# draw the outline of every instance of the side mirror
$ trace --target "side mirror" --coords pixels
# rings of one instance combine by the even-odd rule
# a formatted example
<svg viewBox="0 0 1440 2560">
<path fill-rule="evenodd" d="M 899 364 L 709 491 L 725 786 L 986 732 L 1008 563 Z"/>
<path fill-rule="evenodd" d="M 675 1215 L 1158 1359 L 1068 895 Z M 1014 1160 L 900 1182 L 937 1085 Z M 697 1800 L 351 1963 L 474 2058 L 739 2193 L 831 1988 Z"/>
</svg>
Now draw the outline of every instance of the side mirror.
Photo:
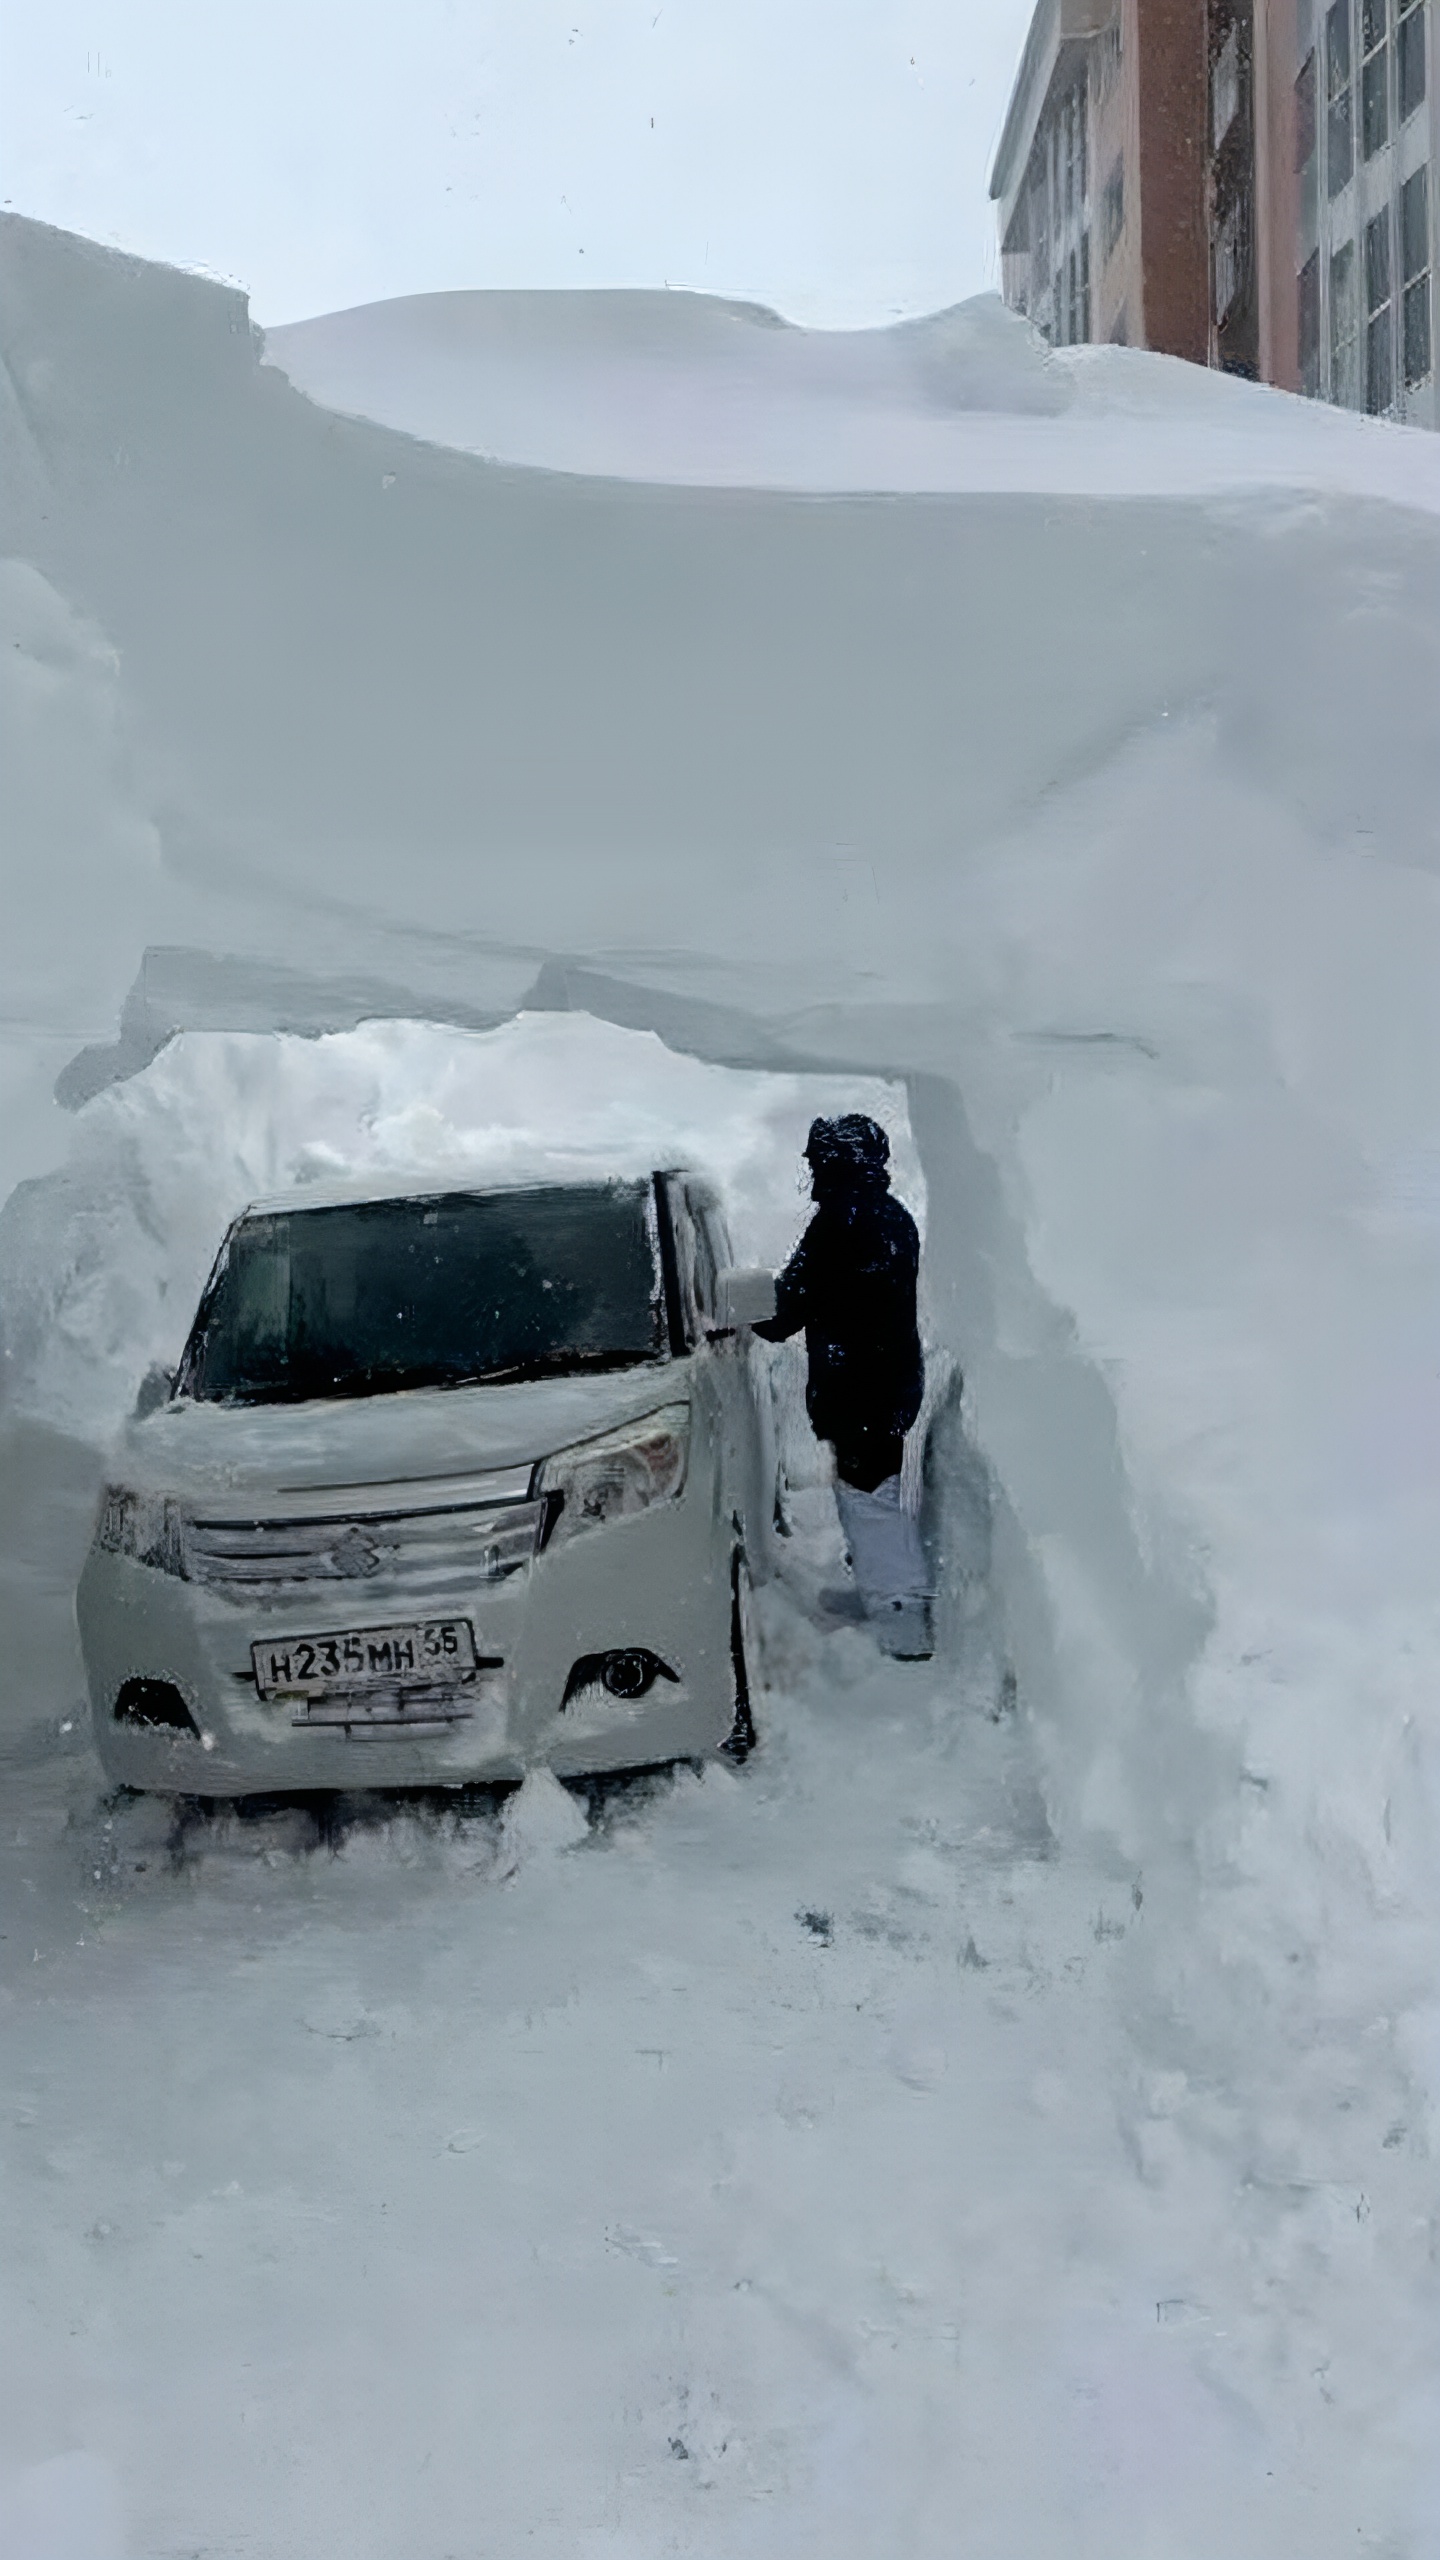
<svg viewBox="0 0 1440 2560">
<path fill-rule="evenodd" d="M 136 1396 L 133 1418 L 137 1420 L 144 1418 L 170 1400 L 174 1393 L 175 1373 L 158 1364 L 152 1364 L 142 1380 Z"/>
<path fill-rule="evenodd" d="M 717 1330 L 729 1332 L 768 1321 L 774 1317 L 776 1302 L 775 1278 L 771 1272 L 759 1269 L 726 1269 L 717 1276 Z"/>
</svg>

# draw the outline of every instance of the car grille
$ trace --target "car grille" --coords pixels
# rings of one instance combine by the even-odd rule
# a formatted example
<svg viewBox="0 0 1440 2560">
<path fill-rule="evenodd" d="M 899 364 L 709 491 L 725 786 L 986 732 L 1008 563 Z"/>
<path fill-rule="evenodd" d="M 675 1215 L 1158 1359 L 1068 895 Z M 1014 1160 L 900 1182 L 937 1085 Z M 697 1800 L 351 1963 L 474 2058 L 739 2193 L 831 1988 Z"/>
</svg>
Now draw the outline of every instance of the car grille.
<svg viewBox="0 0 1440 2560">
<path fill-rule="evenodd" d="M 237 1600 L 279 1596 L 294 1586 L 320 1583 L 362 1586 L 378 1578 L 402 1580 L 408 1595 L 444 1594 L 480 1582 L 497 1583 L 524 1569 L 535 1554 L 542 1513 L 541 1503 L 459 1504 L 358 1515 L 189 1519 L 183 1537 L 189 1577 Z"/>
</svg>

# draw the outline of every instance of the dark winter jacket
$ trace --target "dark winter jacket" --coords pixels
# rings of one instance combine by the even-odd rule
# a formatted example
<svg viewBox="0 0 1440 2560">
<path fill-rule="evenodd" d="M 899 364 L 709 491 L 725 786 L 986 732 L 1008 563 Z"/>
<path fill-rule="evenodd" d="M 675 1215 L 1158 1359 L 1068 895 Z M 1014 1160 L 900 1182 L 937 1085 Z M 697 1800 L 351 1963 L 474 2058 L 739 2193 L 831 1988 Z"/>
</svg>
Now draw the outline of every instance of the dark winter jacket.
<svg viewBox="0 0 1440 2560">
<path fill-rule="evenodd" d="M 775 1318 L 754 1330 L 772 1341 L 784 1340 L 804 1326 L 808 1358 L 807 1406 L 817 1437 L 843 1444 L 872 1435 L 878 1440 L 904 1435 L 919 1411 L 923 1390 L 923 1361 L 915 1309 L 919 1243 L 915 1221 L 892 1193 L 884 1169 L 847 1165 L 833 1170 L 818 1188 L 816 1210 L 792 1259 L 777 1280 Z"/>
</svg>

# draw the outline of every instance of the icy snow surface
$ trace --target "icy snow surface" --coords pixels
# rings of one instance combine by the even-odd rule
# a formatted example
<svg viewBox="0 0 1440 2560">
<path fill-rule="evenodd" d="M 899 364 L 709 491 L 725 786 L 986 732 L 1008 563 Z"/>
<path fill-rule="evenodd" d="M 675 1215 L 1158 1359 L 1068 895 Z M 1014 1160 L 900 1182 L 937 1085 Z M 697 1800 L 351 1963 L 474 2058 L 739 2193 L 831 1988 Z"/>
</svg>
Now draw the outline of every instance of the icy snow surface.
<svg viewBox="0 0 1440 2560">
<path fill-rule="evenodd" d="M 1076 2560 L 1429 2560 L 1440 2532 L 1435 2376 L 1440 1470 L 1440 441 L 1111 351 L 1052 360 L 991 305 L 864 341 L 823 340 L 675 297 L 405 305 L 256 340 L 241 297 L 11 219 L 1 227 L 6 931 L 0 943 L 4 1959 L 0 2533 L 127 2552 L 654 2560 L 665 2554 Z M 931 1327 L 967 1375 L 943 1442 L 941 1655 L 890 1667 L 815 1602 L 838 1565 L 833 1504 L 812 1466 L 785 1575 L 762 1595 L 764 1749 L 748 1767 L 565 1798 L 537 1771 L 511 1806 L 201 1817 L 103 1800 L 85 1737 L 69 1603 L 113 1414 L 176 1325 L 231 1202 L 355 1147 L 430 1155 L 556 1142 L 570 1073 L 581 1148 L 677 1120 L 709 1146 L 758 1247 L 799 1223 L 791 1150 L 814 1091 L 879 1095 L 924 1176 Z"/>
</svg>

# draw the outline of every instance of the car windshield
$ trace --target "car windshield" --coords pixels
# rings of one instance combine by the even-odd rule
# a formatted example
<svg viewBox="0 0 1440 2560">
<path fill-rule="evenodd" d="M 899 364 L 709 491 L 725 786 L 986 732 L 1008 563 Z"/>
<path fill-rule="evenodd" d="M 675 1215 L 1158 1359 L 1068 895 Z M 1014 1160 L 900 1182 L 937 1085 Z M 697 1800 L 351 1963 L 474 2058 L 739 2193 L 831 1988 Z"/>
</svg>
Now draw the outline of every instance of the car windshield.
<svg viewBox="0 0 1440 2560">
<path fill-rule="evenodd" d="M 201 1400 L 242 1403 L 285 1402 L 535 1378 L 629 1365 L 657 1357 L 662 1349 L 661 1298 L 646 1184 L 632 1183 L 387 1199 L 250 1215 L 233 1227 L 201 1307 L 177 1380 L 178 1392 Z"/>
</svg>

